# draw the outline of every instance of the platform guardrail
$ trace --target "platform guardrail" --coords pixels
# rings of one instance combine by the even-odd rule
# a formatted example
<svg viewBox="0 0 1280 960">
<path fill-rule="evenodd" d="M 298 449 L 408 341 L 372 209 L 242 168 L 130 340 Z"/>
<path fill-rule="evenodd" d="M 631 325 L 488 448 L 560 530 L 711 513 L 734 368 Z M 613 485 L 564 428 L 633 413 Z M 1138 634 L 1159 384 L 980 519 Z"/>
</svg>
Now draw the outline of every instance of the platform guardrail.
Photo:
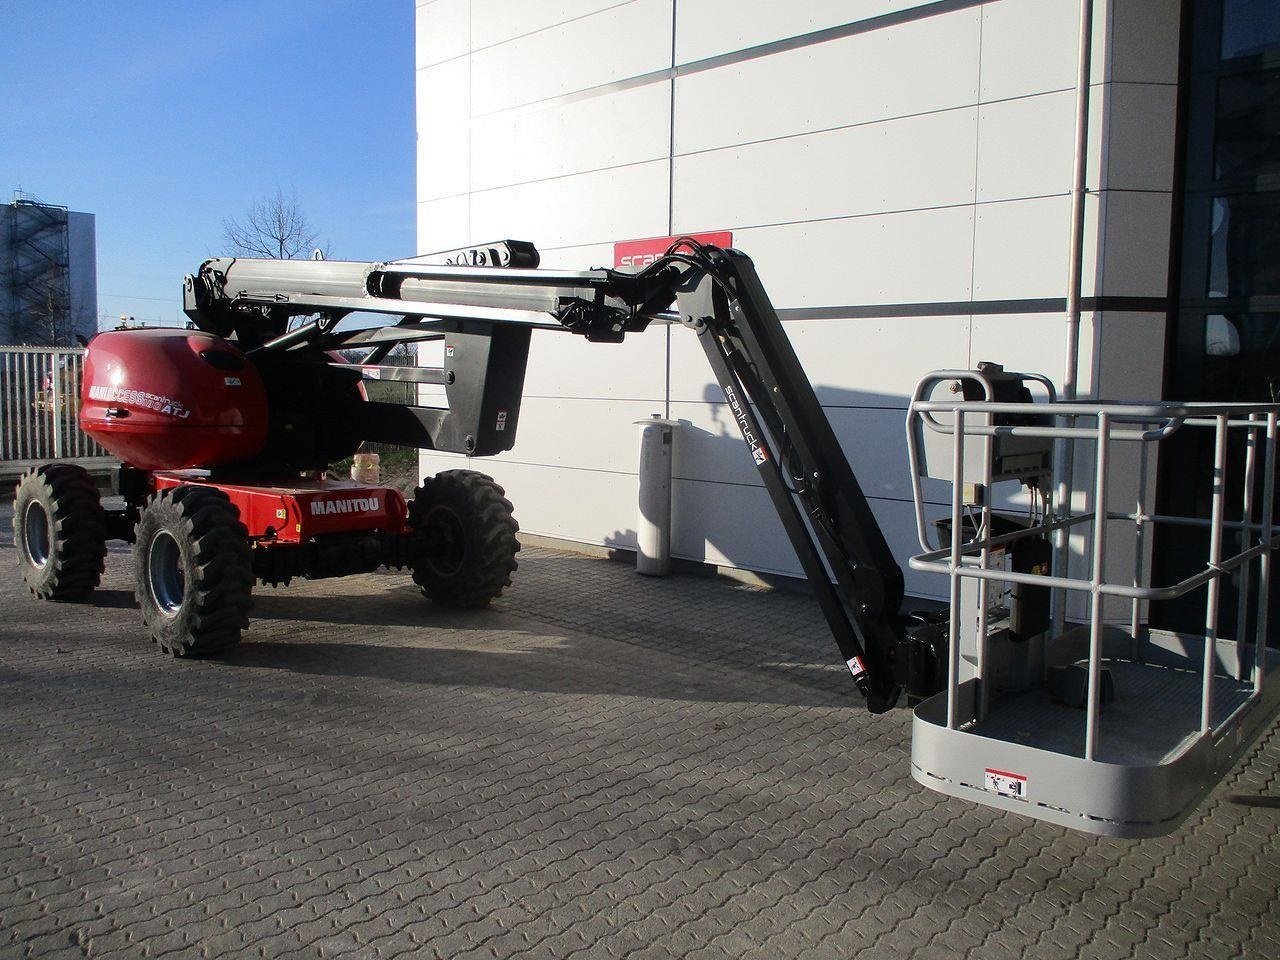
<svg viewBox="0 0 1280 960">
<path fill-rule="evenodd" d="M 1246 734 L 1277 701 L 1277 651 L 1267 649 L 1272 553 L 1280 544 L 1274 513 L 1279 405 L 1228 403 L 1003 402 L 932 398 L 938 386 L 964 371 L 939 371 L 923 381 L 908 410 L 908 435 L 920 553 L 909 560 L 911 568 L 947 576 L 951 600 L 946 691 L 917 711 L 917 732 L 927 735 L 917 778 L 949 793 L 983 799 L 983 770 L 1003 770 L 1000 758 L 1014 758 L 1039 776 L 1038 812 L 1026 808 L 1028 776 L 1019 773 L 1021 796 L 995 796 L 982 801 L 1097 832 L 1134 836 L 1163 832 L 1230 762 Z M 1044 635 L 1037 689 L 993 698 L 985 675 L 990 654 L 988 587 L 1003 583 L 1048 587 L 1062 610 L 1068 594 L 1084 594 L 1088 613 L 1074 629 Z M 1072 511 L 1070 491 L 1031 498 L 1025 527 L 993 535 L 992 450 L 1005 437 L 1036 438 L 1092 447 L 1093 471 L 1083 508 Z M 1190 431 L 1209 431 L 1212 479 L 1208 517 L 1159 514 L 1149 502 L 1152 453 L 1172 436 Z M 1152 531 L 1162 526 L 1196 527 L 1207 532 L 1204 563 L 1176 583 L 1152 583 L 1150 558 Z M 1064 537 L 1073 532 L 1087 534 L 1085 554 L 1046 573 L 1006 569 L 997 562 L 1000 551 L 1025 538 Z M 933 444 L 935 460 L 950 447 L 950 525 L 932 537 L 924 490 L 925 442 Z M 1179 598 L 1204 588 L 1203 629 L 1186 634 L 1157 630 L 1149 625 L 1149 604 Z M 1048 689 L 1048 672 L 1069 663 L 1087 669 L 1083 711 L 1067 709 Z M 1178 701 L 1161 717 L 1104 713 L 1103 669 L 1114 671 L 1116 696 L 1129 695 L 1132 704 Z M 1236 636 L 1224 637 L 1220 629 L 1224 577 L 1237 579 Z M 1134 566 L 1122 573 L 1106 562 L 1112 539 L 1132 535 Z M 977 625 L 961 623 L 961 584 L 967 579 L 979 585 Z M 1128 600 L 1127 624 L 1106 623 L 1103 610 L 1109 597 Z M 1120 443 L 1137 450 L 1122 478 L 1113 475 L 1113 454 Z M 1241 439 L 1244 456 L 1228 458 L 1228 439 Z M 970 444 L 980 445 L 980 456 L 965 455 Z M 975 484 L 984 484 L 986 495 L 975 497 Z M 1089 794 L 1089 780 L 1104 786 Z"/>
</svg>

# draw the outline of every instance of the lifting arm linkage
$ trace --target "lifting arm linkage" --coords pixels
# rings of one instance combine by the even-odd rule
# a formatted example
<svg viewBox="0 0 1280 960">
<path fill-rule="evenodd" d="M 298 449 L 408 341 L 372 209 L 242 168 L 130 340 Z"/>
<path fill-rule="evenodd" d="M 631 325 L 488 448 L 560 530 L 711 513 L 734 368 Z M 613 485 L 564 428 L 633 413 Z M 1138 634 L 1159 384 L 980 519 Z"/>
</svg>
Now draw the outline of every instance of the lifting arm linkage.
<svg viewBox="0 0 1280 960">
<path fill-rule="evenodd" d="M 787 534 L 801 562 L 850 672 L 873 713 L 892 708 L 900 692 L 893 663 L 901 642 L 902 573 L 749 258 L 736 251 L 704 251 L 711 269 L 698 279 L 691 273 L 678 297 L 682 322 L 694 328 Z"/>
<path fill-rule="evenodd" d="M 385 264 L 210 260 L 186 284 L 186 311 L 201 328 L 224 335 L 234 330 L 242 343 L 264 352 L 306 345 L 331 350 L 357 338 L 331 331 L 338 317 L 355 310 L 402 316 L 395 329 L 408 341 L 475 327 L 480 340 L 497 337 L 500 328 L 522 327 L 524 350 L 499 350 L 512 355 L 511 372 L 500 373 L 509 394 L 500 405 L 512 410 L 501 442 L 467 444 L 472 437 L 452 436 L 437 423 L 431 435 L 395 441 L 482 453 L 511 447 L 529 327 L 566 329 L 594 341 L 617 342 L 657 320 L 676 320 L 695 330 L 853 678 L 873 712 L 891 708 L 905 683 L 914 697 L 928 682 L 935 657 L 900 615 L 904 577 L 750 260 L 741 252 L 681 241 L 649 267 L 635 274 L 607 270 L 567 271 L 465 266 L 474 258 L 439 255 Z M 456 394 L 470 381 L 456 356 L 441 373 Z M 315 313 L 322 319 L 285 333 L 286 318 Z M 482 398 L 463 403 L 476 417 L 489 407 Z M 668 313 L 674 299 L 679 315 Z"/>
</svg>

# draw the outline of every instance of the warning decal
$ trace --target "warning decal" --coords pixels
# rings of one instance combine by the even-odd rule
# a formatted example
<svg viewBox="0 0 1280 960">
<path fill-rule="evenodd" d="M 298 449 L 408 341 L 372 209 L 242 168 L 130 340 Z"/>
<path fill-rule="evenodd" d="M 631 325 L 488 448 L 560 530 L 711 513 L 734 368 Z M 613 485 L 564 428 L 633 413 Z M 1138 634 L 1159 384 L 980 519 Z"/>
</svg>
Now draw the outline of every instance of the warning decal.
<svg viewBox="0 0 1280 960">
<path fill-rule="evenodd" d="M 1027 800 L 1027 776 L 991 768 L 986 768 L 984 785 L 986 790 L 1000 795 L 1020 800 Z"/>
</svg>

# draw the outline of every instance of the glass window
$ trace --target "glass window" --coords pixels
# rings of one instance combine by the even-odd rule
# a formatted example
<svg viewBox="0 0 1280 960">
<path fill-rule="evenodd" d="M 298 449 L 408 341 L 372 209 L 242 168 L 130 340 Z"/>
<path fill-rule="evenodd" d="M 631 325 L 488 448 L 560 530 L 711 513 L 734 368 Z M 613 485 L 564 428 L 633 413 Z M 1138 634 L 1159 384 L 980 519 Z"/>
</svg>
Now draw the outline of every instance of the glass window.
<svg viewBox="0 0 1280 960">
<path fill-rule="evenodd" d="M 1190 60 L 1185 71 L 1182 248 L 1178 309 L 1169 341 L 1169 397 L 1188 400 L 1280 402 L 1280 314 L 1266 298 L 1280 294 L 1280 71 L 1280 0 L 1191 0 Z M 1213 489 L 1211 450 L 1204 449 L 1205 438 L 1194 431 L 1176 434 L 1160 460 L 1159 496 L 1162 513 L 1206 516 Z M 1154 552 L 1157 580 L 1169 584 L 1198 571 L 1208 546 L 1205 532 L 1186 528 L 1157 529 Z M 1204 589 L 1190 597 L 1152 605 L 1152 624 L 1193 633 L 1203 628 Z M 1220 624 L 1224 636 L 1235 635 L 1236 584 L 1224 580 Z M 1227 456 L 1238 465 L 1244 455 L 1240 436 L 1230 437 Z M 1280 577 L 1272 581 L 1272 609 L 1280 609 Z M 1271 617 L 1270 642 L 1280 639 L 1280 617 Z M 1191 472 L 1184 468 L 1190 458 L 1197 464 Z"/>
<path fill-rule="evenodd" d="M 1280 173 L 1280 68 L 1223 77 L 1218 84 L 1214 150 L 1215 178 L 1219 180 L 1256 177 Z"/>
<path fill-rule="evenodd" d="M 1210 250 L 1209 296 L 1239 298 L 1280 294 L 1280 191 L 1213 198 L 1212 211 L 1212 236 Z"/>
<path fill-rule="evenodd" d="M 1280 51 L 1280 4 L 1273 0 L 1224 0 L 1221 38 L 1221 56 L 1223 60 Z"/>
<path fill-rule="evenodd" d="M 1275 402 L 1280 399 L 1280 314 L 1258 312 L 1214 315 L 1204 318 L 1204 339 L 1205 353 L 1202 370 L 1201 397 L 1206 400 L 1249 402 Z"/>
</svg>

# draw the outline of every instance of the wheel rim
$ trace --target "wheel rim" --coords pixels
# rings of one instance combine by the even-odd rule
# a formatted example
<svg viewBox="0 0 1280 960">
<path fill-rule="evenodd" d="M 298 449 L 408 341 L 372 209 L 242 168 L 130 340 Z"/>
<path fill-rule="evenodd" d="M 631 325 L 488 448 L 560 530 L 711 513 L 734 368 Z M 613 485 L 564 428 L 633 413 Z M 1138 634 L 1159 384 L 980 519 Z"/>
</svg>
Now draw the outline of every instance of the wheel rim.
<svg viewBox="0 0 1280 960">
<path fill-rule="evenodd" d="M 438 576 L 447 577 L 456 574 L 462 567 L 466 552 L 465 535 L 461 520 L 453 510 L 436 506 L 427 516 L 424 533 L 426 558 L 432 569 Z"/>
<path fill-rule="evenodd" d="M 49 514 L 42 503 L 33 500 L 27 505 L 24 515 L 24 551 L 28 560 L 33 566 L 41 568 L 48 563 L 51 550 L 52 532 Z"/>
<path fill-rule="evenodd" d="M 152 541 L 148 553 L 148 580 L 152 597 L 157 607 L 168 616 L 174 616 L 181 606 L 185 595 L 185 579 L 182 566 L 181 551 L 175 538 L 166 531 L 159 531 Z"/>
</svg>

